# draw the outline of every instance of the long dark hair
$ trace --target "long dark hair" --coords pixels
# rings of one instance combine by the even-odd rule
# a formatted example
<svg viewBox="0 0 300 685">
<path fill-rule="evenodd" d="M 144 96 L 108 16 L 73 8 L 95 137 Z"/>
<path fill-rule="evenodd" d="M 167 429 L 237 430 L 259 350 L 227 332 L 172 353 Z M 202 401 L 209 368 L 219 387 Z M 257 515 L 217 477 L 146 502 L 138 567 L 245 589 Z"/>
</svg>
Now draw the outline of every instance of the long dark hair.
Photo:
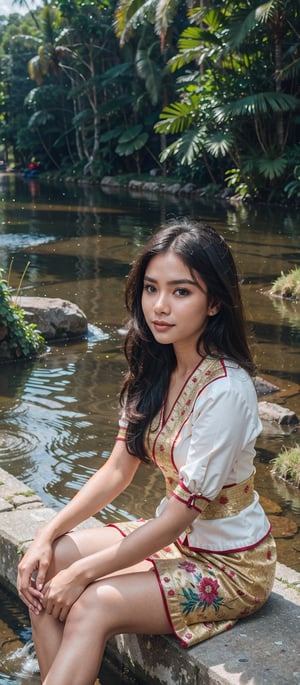
<svg viewBox="0 0 300 685">
<path fill-rule="evenodd" d="M 208 317 L 207 325 L 198 341 L 198 346 L 207 354 L 219 357 L 225 357 L 236 362 L 253 376 L 256 371 L 247 341 L 243 307 L 235 264 L 229 248 L 221 236 L 211 227 L 201 223 L 193 223 L 186 220 L 171 223 L 154 235 L 146 245 L 134 264 L 127 280 L 125 299 L 126 306 L 130 316 L 125 344 L 125 354 L 128 364 L 128 370 L 120 394 L 121 406 L 125 407 L 125 411 L 128 424 L 126 435 L 126 445 L 129 452 L 147 462 L 145 439 L 148 427 L 159 411 L 166 395 L 171 374 L 176 366 L 176 358 L 172 345 L 163 345 L 156 342 L 145 320 L 141 304 L 145 272 L 148 264 L 153 257 L 170 250 L 180 257 L 192 273 L 197 272 L 206 284 L 209 304 L 219 304 L 220 308 L 216 315 Z"/>
</svg>

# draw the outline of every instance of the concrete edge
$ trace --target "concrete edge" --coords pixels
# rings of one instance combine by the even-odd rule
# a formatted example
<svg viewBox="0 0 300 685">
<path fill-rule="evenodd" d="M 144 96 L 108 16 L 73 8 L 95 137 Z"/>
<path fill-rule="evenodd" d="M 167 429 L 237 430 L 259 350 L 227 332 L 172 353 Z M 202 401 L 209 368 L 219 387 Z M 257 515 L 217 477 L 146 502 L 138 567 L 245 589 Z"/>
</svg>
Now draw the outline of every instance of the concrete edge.
<svg viewBox="0 0 300 685">
<path fill-rule="evenodd" d="M 188 649 L 184 649 L 176 638 L 172 636 L 120 635 L 112 639 L 107 646 L 107 658 L 120 669 L 125 669 L 137 678 L 140 685 L 204 685 L 300 685 L 300 574 L 277 562 L 275 585 L 272 594 L 265 606 L 253 616 L 239 621 L 231 631 Z M 54 510 L 45 506 L 40 498 L 23 483 L 0 468 L 0 582 L 16 592 L 17 563 L 39 527 L 56 514 Z M 80 527 L 102 525 L 97 519 L 91 518 Z"/>
</svg>

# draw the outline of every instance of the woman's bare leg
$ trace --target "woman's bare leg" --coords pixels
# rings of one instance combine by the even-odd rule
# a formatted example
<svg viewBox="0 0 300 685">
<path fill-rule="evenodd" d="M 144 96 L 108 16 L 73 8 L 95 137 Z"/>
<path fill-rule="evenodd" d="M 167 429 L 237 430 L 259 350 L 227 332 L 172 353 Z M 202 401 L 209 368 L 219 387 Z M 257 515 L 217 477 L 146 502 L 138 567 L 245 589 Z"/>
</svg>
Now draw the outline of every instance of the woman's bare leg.
<svg viewBox="0 0 300 685">
<path fill-rule="evenodd" d="M 118 530 L 112 527 L 84 529 L 64 536 L 57 541 L 54 545 L 53 558 L 51 566 L 48 573 L 47 579 L 50 578 L 60 570 L 67 567 L 78 559 L 110 546 L 119 540 L 122 535 Z M 42 679 L 44 680 L 55 658 L 60 646 L 65 624 L 42 611 L 39 615 L 31 614 L 32 635 L 39 664 Z M 131 571 L 144 571 L 153 566 L 149 562 L 144 562 L 131 569 Z M 122 574 L 128 572 L 123 569 Z"/>
<path fill-rule="evenodd" d="M 159 587 L 155 574 L 152 569 L 147 571 L 122 574 L 103 579 L 88 586 L 72 607 L 67 617 L 59 650 L 47 675 L 43 681 L 43 685 L 93 685 L 98 674 L 107 640 L 115 634 L 126 633 L 164 634 L 171 632 Z"/>
</svg>

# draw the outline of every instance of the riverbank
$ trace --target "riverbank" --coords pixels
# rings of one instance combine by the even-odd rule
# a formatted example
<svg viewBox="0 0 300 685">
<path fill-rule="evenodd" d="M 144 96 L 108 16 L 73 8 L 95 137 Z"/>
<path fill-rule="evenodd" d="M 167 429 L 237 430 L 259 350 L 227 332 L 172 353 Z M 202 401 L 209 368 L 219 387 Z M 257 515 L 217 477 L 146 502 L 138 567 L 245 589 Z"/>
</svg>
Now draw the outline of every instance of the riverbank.
<svg viewBox="0 0 300 685">
<path fill-rule="evenodd" d="M 121 635 L 111 640 L 107 648 L 107 659 L 112 662 L 124 664 L 141 685 L 246 685 L 300 685 L 300 646 L 299 641 L 300 607 L 300 574 L 281 564 L 277 564 L 275 585 L 271 596 L 265 606 L 254 616 L 240 621 L 232 630 L 188 650 L 184 649 L 174 637 Z M 16 593 L 16 575 L 18 560 L 40 526 L 55 514 L 53 509 L 45 507 L 40 497 L 20 481 L 0 468 L 0 583 Z M 102 525 L 95 519 L 89 519 L 84 525 Z"/>
</svg>

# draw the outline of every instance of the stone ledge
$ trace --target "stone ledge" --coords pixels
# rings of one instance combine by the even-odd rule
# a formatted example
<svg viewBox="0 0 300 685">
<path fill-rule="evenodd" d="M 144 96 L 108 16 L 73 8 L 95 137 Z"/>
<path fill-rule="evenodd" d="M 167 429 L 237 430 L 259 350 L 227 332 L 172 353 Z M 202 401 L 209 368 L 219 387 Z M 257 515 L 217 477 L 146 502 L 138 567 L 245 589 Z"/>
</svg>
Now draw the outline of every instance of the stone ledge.
<svg viewBox="0 0 300 685">
<path fill-rule="evenodd" d="M 300 685 L 300 643 L 299 639 L 300 617 L 300 574 L 278 563 L 274 591 L 265 606 L 254 616 L 239 621 L 232 630 L 187 650 L 182 647 L 176 638 L 167 636 L 121 635 L 109 641 L 106 652 L 107 659 L 115 664 L 124 664 L 142 685 Z M 25 509 L 19 499 L 21 494 L 30 492 L 26 486 L 0 468 L 0 495 L 4 503 L 10 502 L 10 508 L 1 512 L 0 521 L 0 582 L 15 590 L 17 565 L 20 556 L 40 526 L 55 514 L 55 510 L 45 507 L 38 499 Z M 95 519 L 89 519 L 83 527 L 102 524 Z"/>
</svg>

